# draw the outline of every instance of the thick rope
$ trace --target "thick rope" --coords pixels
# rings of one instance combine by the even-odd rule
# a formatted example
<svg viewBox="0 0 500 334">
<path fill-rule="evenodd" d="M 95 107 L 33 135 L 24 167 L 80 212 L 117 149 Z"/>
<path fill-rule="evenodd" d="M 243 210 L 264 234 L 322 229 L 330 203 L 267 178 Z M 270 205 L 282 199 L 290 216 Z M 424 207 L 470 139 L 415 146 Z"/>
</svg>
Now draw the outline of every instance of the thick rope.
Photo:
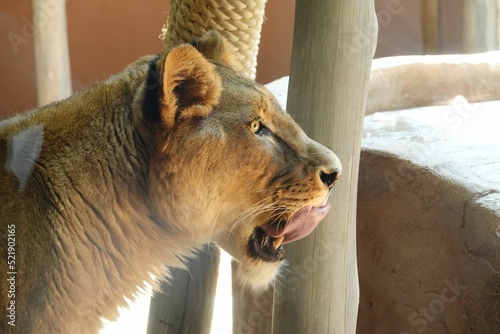
<svg viewBox="0 0 500 334">
<path fill-rule="evenodd" d="M 266 0 L 170 0 L 170 12 L 166 28 L 163 32 L 165 47 L 169 48 L 179 43 L 190 41 L 202 35 L 205 31 L 213 29 L 221 32 L 235 49 L 235 61 L 241 67 L 241 71 L 249 77 L 255 80 L 258 48 L 263 20 Z"/>
</svg>

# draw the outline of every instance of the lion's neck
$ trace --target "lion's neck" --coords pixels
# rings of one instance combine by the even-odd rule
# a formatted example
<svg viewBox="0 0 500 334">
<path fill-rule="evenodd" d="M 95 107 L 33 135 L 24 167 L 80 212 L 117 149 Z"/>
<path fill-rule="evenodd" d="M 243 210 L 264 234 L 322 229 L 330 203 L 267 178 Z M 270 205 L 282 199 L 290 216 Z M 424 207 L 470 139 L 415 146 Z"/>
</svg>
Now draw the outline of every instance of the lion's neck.
<svg viewBox="0 0 500 334">
<path fill-rule="evenodd" d="M 144 286 L 144 282 L 152 283 L 153 276 L 164 276 L 166 267 L 183 266 L 178 257 L 188 253 L 190 248 L 197 245 L 190 244 L 190 240 L 184 240 L 177 235 L 172 235 L 152 209 L 143 203 L 148 203 L 140 181 L 132 178 L 125 184 L 126 177 L 122 179 L 115 174 L 128 175 L 127 171 L 118 169 L 109 172 L 116 175 L 109 175 L 100 179 L 94 179 L 91 187 L 84 186 L 91 180 L 76 177 L 70 181 L 72 188 L 71 195 L 60 199 L 65 205 L 64 210 L 50 226 L 57 226 L 54 236 L 54 240 L 63 244 L 57 257 L 59 261 L 58 266 L 52 269 L 56 272 L 64 271 L 70 275 L 62 278 L 58 292 L 52 295 L 69 293 L 68 300 L 79 301 L 72 305 L 59 305 L 61 316 L 66 315 L 69 322 L 78 314 L 74 308 L 94 309 L 98 312 L 89 315 L 89 325 L 94 322 L 99 325 L 99 316 L 112 319 L 116 316 L 117 306 L 126 306 L 125 297 L 131 300 L 138 287 Z M 104 174 L 108 173 L 107 168 L 100 165 Z"/>
<path fill-rule="evenodd" d="M 53 301 L 48 307 L 59 307 L 53 312 L 71 323 L 75 316 L 81 318 L 76 308 L 92 310 L 88 317 L 89 328 L 100 326 L 99 316 L 112 319 L 117 315 L 117 306 L 126 306 L 125 298 L 133 299 L 133 294 L 146 282 L 151 282 L 154 276 L 163 276 L 166 267 L 183 266 L 179 258 L 190 253 L 190 249 L 199 245 L 170 230 L 150 203 L 148 192 L 148 179 L 149 157 L 139 136 L 134 128 L 125 126 L 120 132 L 117 127 L 126 123 L 133 116 L 126 113 L 133 111 L 114 110 L 115 114 L 108 115 L 115 126 L 104 129 L 91 127 L 98 123 L 90 121 L 88 128 L 81 128 L 78 138 L 61 138 L 65 133 L 46 131 L 44 146 L 33 178 L 45 179 L 49 174 L 50 184 L 58 185 L 47 191 L 53 206 L 57 209 L 45 226 L 52 237 L 54 244 L 61 244 L 54 256 L 58 264 L 52 267 L 39 269 L 50 272 L 49 276 L 63 272 L 69 274 L 61 277 L 60 286 L 56 287 L 48 281 L 44 284 L 54 287 L 50 295 L 68 294 L 65 305 Z M 50 143 L 67 143 L 72 146 L 59 145 L 53 152 Z M 65 151 L 64 155 L 59 154 L 61 149 Z"/>
</svg>

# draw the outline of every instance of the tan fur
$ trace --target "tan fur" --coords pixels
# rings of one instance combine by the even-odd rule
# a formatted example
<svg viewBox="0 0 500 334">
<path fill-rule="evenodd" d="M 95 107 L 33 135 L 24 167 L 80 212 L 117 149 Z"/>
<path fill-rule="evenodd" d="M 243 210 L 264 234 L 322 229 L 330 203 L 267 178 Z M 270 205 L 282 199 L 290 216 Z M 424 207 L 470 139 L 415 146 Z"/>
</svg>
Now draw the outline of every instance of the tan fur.
<svg viewBox="0 0 500 334">
<path fill-rule="evenodd" d="M 247 251 L 248 240 L 254 229 L 278 215 L 286 218 L 305 205 L 322 205 L 330 191 L 319 179 L 320 170 L 340 170 L 340 164 L 332 152 L 309 138 L 280 107 L 266 88 L 238 75 L 231 66 L 231 58 L 224 41 L 218 34 L 212 33 L 193 45 L 181 45 L 158 58 L 146 57 L 127 67 L 123 72 L 64 101 L 49 105 L 0 123 L 0 165 L 1 273 L 7 273 L 7 228 L 15 225 L 16 328 L 9 326 L 2 319 L 0 333 L 96 333 L 101 326 L 101 317 L 115 319 L 118 305 L 124 305 L 143 284 L 165 274 L 166 267 L 182 266 L 182 260 L 205 242 L 217 242 L 240 262 L 240 279 L 255 287 L 265 286 L 271 283 L 281 265 L 250 256 Z M 146 81 L 153 63 L 161 71 L 157 101 L 161 118 L 150 117 L 144 102 L 156 85 Z M 273 134 L 264 136 L 253 134 L 251 124 L 258 119 Z M 2 278 L 0 296 L 5 318 L 8 286 Z"/>
</svg>

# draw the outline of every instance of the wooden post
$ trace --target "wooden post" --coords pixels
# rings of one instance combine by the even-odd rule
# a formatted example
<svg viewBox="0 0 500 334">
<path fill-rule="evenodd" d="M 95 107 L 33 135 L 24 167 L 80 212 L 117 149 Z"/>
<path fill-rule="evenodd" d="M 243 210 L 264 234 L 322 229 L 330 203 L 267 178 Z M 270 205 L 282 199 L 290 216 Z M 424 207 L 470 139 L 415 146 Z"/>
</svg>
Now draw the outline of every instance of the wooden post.
<svg viewBox="0 0 500 334">
<path fill-rule="evenodd" d="M 51 0 L 32 0 L 33 14 L 35 58 L 35 63 L 37 94 L 38 105 L 44 105 L 67 97 L 71 95 L 71 77 L 68 48 L 65 1 Z"/>
<path fill-rule="evenodd" d="M 464 22 L 463 27 L 463 49 L 464 53 L 473 53 L 491 51 L 499 49 L 500 38 L 499 37 L 499 17 L 500 5 L 498 0 L 464 0 L 463 11 Z"/>
<path fill-rule="evenodd" d="M 354 1 L 350 0 L 297 0 L 287 109 L 290 113 L 312 138 L 332 148 L 343 163 L 343 173 L 335 187 L 329 201 L 332 205 L 331 213 L 316 229 L 313 234 L 298 242 L 286 245 L 285 250 L 289 265 L 284 277 L 278 281 L 275 292 L 275 309 L 273 323 L 273 334 L 302 333 L 327 334 L 344 334 L 355 333 L 359 295 L 356 259 L 356 203 L 361 140 L 371 62 L 376 44 L 377 24 L 373 0 Z"/>
<path fill-rule="evenodd" d="M 147 334 L 166 334 L 179 333 L 188 334 L 193 333 L 206 334 L 210 334 L 213 310 L 213 303 L 215 296 L 216 284 L 218 276 L 218 268 L 220 257 L 220 253 L 218 248 L 212 245 L 207 245 L 200 253 L 199 257 L 190 262 L 187 270 L 175 269 L 171 270 L 172 280 L 162 284 L 160 292 L 152 300 L 148 322 Z"/>
<path fill-rule="evenodd" d="M 425 54 L 436 54 L 440 53 L 441 49 L 441 40 L 440 17 L 440 0 L 422 0 L 422 27 L 424 50 Z"/>
</svg>

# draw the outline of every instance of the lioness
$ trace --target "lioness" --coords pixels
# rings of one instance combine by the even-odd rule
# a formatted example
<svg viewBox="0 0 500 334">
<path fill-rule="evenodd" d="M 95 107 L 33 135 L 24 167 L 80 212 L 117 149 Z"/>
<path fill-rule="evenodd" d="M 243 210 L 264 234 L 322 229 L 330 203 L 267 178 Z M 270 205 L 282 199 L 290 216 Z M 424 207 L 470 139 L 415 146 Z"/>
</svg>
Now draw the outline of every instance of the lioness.
<svg viewBox="0 0 500 334">
<path fill-rule="evenodd" d="M 284 257 L 283 245 L 308 235 L 328 212 L 327 196 L 342 170 L 338 158 L 328 149 L 309 138 L 280 106 L 266 88 L 239 75 L 232 65 L 232 58 L 225 40 L 213 31 L 191 44 L 180 45 L 158 56 L 144 57 L 126 68 L 123 72 L 66 100 L 48 105 L 0 123 L 0 167 L 1 266 L 2 334 L 14 327 L 20 333 L 96 333 L 101 326 L 101 317 L 112 319 L 117 315 L 117 306 L 125 305 L 125 297 L 132 298 L 138 287 L 164 274 L 166 267 L 182 266 L 182 260 L 205 242 L 216 242 L 240 262 L 240 280 L 256 288 L 266 286 L 273 280 Z M 5 314 L 15 314 L 14 322 L 5 323 Z M 3 275 L 11 271 L 13 280 L 7 281 Z"/>
</svg>

